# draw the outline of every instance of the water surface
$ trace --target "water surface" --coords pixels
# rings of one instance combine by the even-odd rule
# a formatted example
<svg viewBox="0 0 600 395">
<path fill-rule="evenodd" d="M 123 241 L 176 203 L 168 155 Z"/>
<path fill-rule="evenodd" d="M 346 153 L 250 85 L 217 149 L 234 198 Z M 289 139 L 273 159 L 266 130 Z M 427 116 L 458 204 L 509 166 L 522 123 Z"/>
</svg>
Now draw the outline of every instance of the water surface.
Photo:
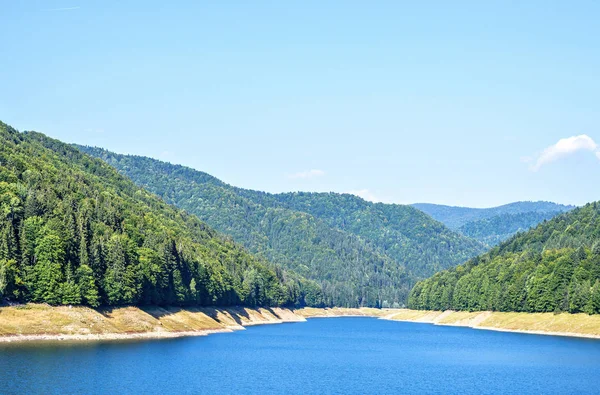
<svg viewBox="0 0 600 395">
<path fill-rule="evenodd" d="M 304 323 L 255 326 L 243 331 L 198 337 L 149 341 L 92 343 L 0 345 L 0 394 L 103 394 L 110 393 L 141 394 L 252 393 L 259 394 L 282 393 L 356 394 L 377 393 L 452 393 L 469 394 L 492 393 L 515 394 L 591 394 L 600 392 L 600 340 L 508 333 L 351 317 L 344 318 L 311 319 Z"/>
</svg>

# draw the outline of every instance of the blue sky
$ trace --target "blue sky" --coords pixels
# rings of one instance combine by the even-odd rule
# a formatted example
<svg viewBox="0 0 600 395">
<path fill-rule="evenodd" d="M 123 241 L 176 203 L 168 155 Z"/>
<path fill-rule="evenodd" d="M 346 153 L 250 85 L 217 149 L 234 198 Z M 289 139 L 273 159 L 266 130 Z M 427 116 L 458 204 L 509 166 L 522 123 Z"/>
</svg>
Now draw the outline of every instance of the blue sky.
<svg viewBox="0 0 600 395">
<path fill-rule="evenodd" d="M 234 185 L 273 192 L 301 190 L 353 192 L 374 200 L 402 203 L 427 202 L 480 207 L 492 206 L 519 200 L 545 200 L 578 204 L 599 199 L 600 143 L 600 3 L 595 1 L 562 2 L 542 1 L 422 1 L 289 1 L 275 2 L 223 1 L 174 2 L 124 1 L 47 1 L 1 2 L 3 33 L 0 37 L 2 92 L 0 99 L 0 119 L 21 130 L 37 130 L 64 141 L 99 146 L 118 152 L 145 155 L 200 169 Z"/>
</svg>

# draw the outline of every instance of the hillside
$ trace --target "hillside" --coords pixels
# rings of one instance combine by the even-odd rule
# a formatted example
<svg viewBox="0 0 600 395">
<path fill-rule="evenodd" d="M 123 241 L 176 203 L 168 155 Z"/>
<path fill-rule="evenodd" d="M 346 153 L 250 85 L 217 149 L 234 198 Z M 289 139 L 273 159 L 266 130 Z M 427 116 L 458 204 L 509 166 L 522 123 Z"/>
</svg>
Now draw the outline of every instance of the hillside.
<svg viewBox="0 0 600 395">
<path fill-rule="evenodd" d="M 34 132 L 21 133 L 0 122 L 0 298 L 21 302 L 43 302 L 51 304 L 83 304 L 91 306 L 137 304 L 176 305 L 285 305 L 322 304 L 321 291 L 316 284 L 284 271 L 265 260 L 256 258 L 191 215 L 168 205 L 153 195 L 138 187 L 103 162 L 82 153 L 73 147 Z"/>
<path fill-rule="evenodd" d="M 435 221 L 420 211 L 410 206 L 393 204 L 371 203 L 351 194 L 298 192 L 272 195 L 254 191 L 238 190 L 240 193 L 264 204 L 275 205 L 289 209 L 308 213 L 337 229 L 356 235 L 395 260 L 404 264 L 417 277 L 429 277 L 434 273 L 462 262 L 478 252 L 482 252 L 484 248 L 476 242 L 451 231 L 440 222 Z"/>
<path fill-rule="evenodd" d="M 517 233 L 526 231 L 539 224 L 560 214 L 562 211 L 536 212 L 532 211 L 518 214 L 503 214 L 469 222 L 459 228 L 459 230 L 462 234 L 480 241 L 488 245 L 493 246 L 499 244 L 508 239 Z"/>
<path fill-rule="evenodd" d="M 595 313 L 600 313 L 600 204 L 595 202 L 556 217 L 525 233 L 520 234 L 483 255 L 472 259 L 463 265 L 436 274 L 431 278 L 417 283 L 411 292 L 409 304 L 412 308 L 440 310 L 450 309 L 476 311 L 483 310 L 537 312 L 550 312 L 561 311 Z"/>
<path fill-rule="evenodd" d="M 412 206 L 426 213 L 435 219 L 443 223 L 450 228 L 487 245 L 494 246 L 507 239 L 519 232 L 526 231 L 544 221 L 564 212 L 571 210 L 576 207 L 549 202 L 539 201 L 537 202 L 516 202 L 501 206 L 490 208 L 477 208 L 459 207 L 422 203 L 413 204 Z"/>
<path fill-rule="evenodd" d="M 406 303 L 409 290 L 418 278 L 428 276 L 441 269 L 453 266 L 484 250 L 482 245 L 450 231 L 439 223 L 411 207 L 394 205 L 376 205 L 351 195 L 329 194 L 285 194 L 277 195 L 237 188 L 226 184 L 206 173 L 148 158 L 115 154 L 98 148 L 79 147 L 85 152 L 104 160 L 137 183 L 160 196 L 166 201 L 197 215 L 208 224 L 229 235 L 252 251 L 295 271 L 322 284 L 327 303 L 343 306 L 392 306 Z"/>
</svg>

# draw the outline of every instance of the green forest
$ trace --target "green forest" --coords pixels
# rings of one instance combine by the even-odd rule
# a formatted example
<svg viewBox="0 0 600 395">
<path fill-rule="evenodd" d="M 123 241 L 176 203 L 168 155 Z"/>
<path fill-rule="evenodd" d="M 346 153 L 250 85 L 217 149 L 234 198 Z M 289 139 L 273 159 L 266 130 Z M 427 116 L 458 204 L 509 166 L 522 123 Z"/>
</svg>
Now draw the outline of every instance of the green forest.
<svg viewBox="0 0 600 395">
<path fill-rule="evenodd" d="M 569 205 L 565 205 L 544 201 L 519 201 L 495 207 L 487 208 L 477 208 L 450 206 L 427 203 L 417 203 L 410 205 L 426 213 L 435 219 L 445 224 L 451 229 L 456 230 L 470 222 L 486 219 L 507 214 L 541 213 L 556 212 L 565 212 L 574 209 L 576 206 Z"/>
<path fill-rule="evenodd" d="M 461 235 L 412 206 L 368 202 L 351 194 L 301 192 L 274 194 L 236 188 L 202 172 L 148 158 L 115 154 L 99 148 L 71 146 L 32 131 L 21 133 L 0 122 L 0 300 L 98 306 L 137 305 L 199 305 L 393 307 L 409 306 L 414 309 L 600 313 L 600 208 L 597 202 L 575 209 L 546 202 L 521 202 L 481 214 L 480 209 L 433 207 L 460 227 Z M 492 245 L 508 239 L 486 253 L 485 243 Z"/>
<path fill-rule="evenodd" d="M 450 309 L 474 311 L 489 310 L 497 311 L 542 312 L 600 313 L 600 203 L 594 202 L 546 221 L 530 231 L 518 235 L 483 255 L 472 259 L 463 265 L 438 273 L 429 279 L 417 283 L 410 294 L 409 307 L 419 309 L 445 310 Z"/>
<path fill-rule="evenodd" d="M 459 228 L 460 232 L 465 235 L 478 240 L 490 246 L 495 246 L 508 239 L 517 233 L 524 232 L 535 226 L 560 214 L 562 211 L 556 211 L 540 212 L 533 211 L 516 214 L 511 214 L 507 213 L 469 222 Z"/>
<path fill-rule="evenodd" d="M 550 219 L 559 214 L 572 210 L 575 206 L 557 204 L 552 202 L 540 201 L 533 202 L 529 201 L 522 201 L 491 208 L 479 208 L 459 207 L 422 203 L 413 204 L 412 206 L 426 213 L 435 219 L 443 223 L 451 229 L 476 240 L 488 246 L 495 246 L 521 232 L 529 230 L 545 220 Z"/>
<path fill-rule="evenodd" d="M 482 244 L 450 230 L 440 222 L 434 221 L 426 214 L 408 205 L 372 203 L 350 194 L 301 192 L 274 194 L 238 189 L 241 193 L 265 204 L 277 205 L 289 209 L 308 213 L 322 220 L 332 227 L 355 235 L 368 242 L 370 245 L 406 266 L 411 273 L 420 278 L 428 277 L 440 270 L 454 266 L 486 250 Z"/>
<path fill-rule="evenodd" d="M 20 302 L 43 302 L 51 304 L 81 304 L 95 307 L 133 304 L 180 305 L 228 305 L 241 304 L 250 306 L 307 305 L 320 306 L 325 302 L 318 284 L 252 255 L 226 237 L 220 235 L 194 216 L 174 208 L 119 174 L 112 167 L 70 146 L 35 132 L 21 133 L 0 122 L 0 298 Z"/>
<path fill-rule="evenodd" d="M 459 264 L 485 250 L 482 244 L 449 230 L 445 226 L 410 206 L 374 204 L 349 194 L 315 193 L 272 194 L 233 187 L 205 173 L 179 165 L 174 165 L 149 158 L 115 154 L 99 148 L 78 147 L 83 151 L 107 162 L 139 185 L 156 194 L 168 202 L 188 211 L 245 246 L 252 252 L 322 284 L 326 304 L 350 307 L 366 306 L 381 307 L 399 307 L 406 303 L 410 289 L 417 280 L 431 275 L 437 271 Z"/>
</svg>

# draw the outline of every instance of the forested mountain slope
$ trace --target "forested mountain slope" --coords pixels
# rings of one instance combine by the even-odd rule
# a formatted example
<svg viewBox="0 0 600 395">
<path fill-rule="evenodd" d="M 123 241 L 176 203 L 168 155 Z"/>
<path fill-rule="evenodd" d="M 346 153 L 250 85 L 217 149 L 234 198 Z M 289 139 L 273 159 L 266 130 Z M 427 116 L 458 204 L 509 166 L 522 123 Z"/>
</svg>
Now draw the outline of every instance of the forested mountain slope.
<svg viewBox="0 0 600 395">
<path fill-rule="evenodd" d="M 536 202 L 517 202 L 491 208 L 478 208 L 458 207 L 421 203 L 413 204 L 412 206 L 426 213 L 454 230 L 488 245 L 493 246 L 509 238 L 519 232 L 528 230 L 542 222 L 564 212 L 571 210 L 576 207 L 547 202 L 540 201 Z"/>
<path fill-rule="evenodd" d="M 492 217 L 469 222 L 459 228 L 459 231 L 466 236 L 476 239 L 490 246 L 494 246 L 508 239 L 517 233 L 526 231 L 536 226 L 544 221 L 559 215 L 562 211 L 538 212 L 533 211 L 517 214 L 503 214 Z"/>
<path fill-rule="evenodd" d="M 298 192 L 294 193 L 272 194 L 246 190 L 238 190 L 242 195 L 249 196 L 263 204 L 276 205 L 294 210 L 308 213 L 322 220 L 332 227 L 342 230 L 360 237 L 371 245 L 397 261 L 403 263 L 414 274 L 419 277 L 427 277 L 438 271 L 458 264 L 484 250 L 482 245 L 457 233 L 451 231 L 441 223 L 433 220 L 422 212 L 410 206 L 393 204 L 371 203 L 351 194 Z"/>
<path fill-rule="evenodd" d="M 172 207 L 119 174 L 110 166 L 68 145 L 34 132 L 21 133 L 0 122 L 0 297 L 19 302 L 33 301 L 54 304 L 86 304 L 91 306 L 132 304 L 197 305 L 251 305 L 322 304 L 321 292 L 317 284 L 286 272 L 266 261 L 253 256 L 191 215 Z"/>
<path fill-rule="evenodd" d="M 441 224 L 412 208 L 392 207 L 380 207 L 350 195 L 328 194 L 288 194 L 276 195 L 232 187 L 205 173 L 181 166 L 143 157 L 120 155 L 96 148 L 80 147 L 83 151 L 106 161 L 135 182 L 174 204 L 198 216 L 216 229 L 228 234 L 254 252 L 321 283 L 328 303 L 344 306 L 377 306 L 400 305 L 406 302 L 410 288 L 419 277 L 430 275 L 437 270 L 457 264 L 484 250 L 482 245 L 450 231 Z M 325 207 L 333 207 L 329 212 Z"/>
<path fill-rule="evenodd" d="M 420 309 L 496 310 L 501 311 L 547 312 L 558 311 L 600 313 L 600 203 L 595 202 L 556 217 L 525 233 L 520 234 L 483 255 L 472 259 L 463 265 L 436 274 L 431 278 L 417 283 L 411 292 L 409 307 Z"/>
<path fill-rule="evenodd" d="M 458 229 L 462 226 L 470 222 L 506 214 L 517 214 L 533 212 L 564 212 L 576 208 L 573 206 L 563 205 L 555 203 L 542 201 L 534 202 L 523 201 L 490 208 L 476 208 L 449 206 L 425 203 L 417 203 L 410 205 L 426 213 L 435 219 L 443 223 L 451 229 Z"/>
</svg>

